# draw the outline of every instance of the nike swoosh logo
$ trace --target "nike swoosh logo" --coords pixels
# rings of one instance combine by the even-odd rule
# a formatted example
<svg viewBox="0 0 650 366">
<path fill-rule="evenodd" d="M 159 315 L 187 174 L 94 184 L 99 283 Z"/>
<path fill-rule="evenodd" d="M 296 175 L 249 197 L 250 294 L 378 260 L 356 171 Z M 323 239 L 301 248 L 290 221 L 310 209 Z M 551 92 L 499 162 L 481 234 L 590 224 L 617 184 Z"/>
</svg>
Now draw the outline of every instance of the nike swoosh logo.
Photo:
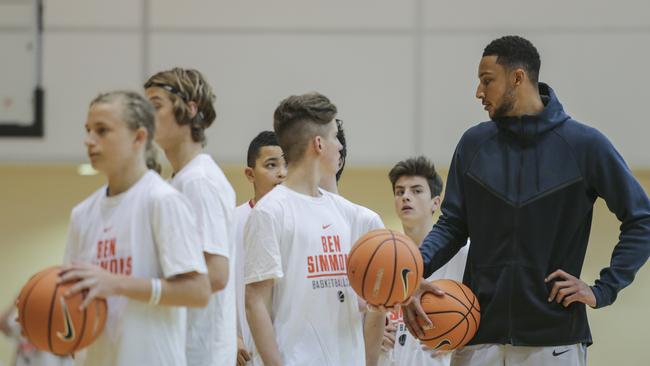
<svg viewBox="0 0 650 366">
<path fill-rule="evenodd" d="M 63 314 L 65 327 L 64 332 L 57 332 L 57 336 L 63 341 L 67 342 L 71 342 L 75 337 L 74 328 L 70 314 L 66 303 L 64 297 L 60 297 L 60 302 Z"/>
<path fill-rule="evenodd" d="M 401 272 L 402 284 L 403 282 L 404 299 L 407 299 L 408 295 L 409 284 L 408 279 L 408 275 L 411 271 L 411 270 L 407 268 L 403 268 Z"/>
<path fill-rule="evenodd" d="M 330 227 L 332 224 L 327 224 L 329 225 L 322 225 L 322 229 L 324 230 Z"/>
<path fill-rule="evenodd" d="M 565 353 L 569 352 L 571 350 L 569 349 L 565 350 L 561 352 L 558 352 L 554 350 L 552 353 L 552 355 L 556 357 Z"/>
<path fill-rule="evenodd" d="M 451 346 L 451 342 L 449 340 L 445 339 L 438 344 L 438 345 L 434 347 L 435 350 L 439 349 L 444 346 Z"/>
</svg>

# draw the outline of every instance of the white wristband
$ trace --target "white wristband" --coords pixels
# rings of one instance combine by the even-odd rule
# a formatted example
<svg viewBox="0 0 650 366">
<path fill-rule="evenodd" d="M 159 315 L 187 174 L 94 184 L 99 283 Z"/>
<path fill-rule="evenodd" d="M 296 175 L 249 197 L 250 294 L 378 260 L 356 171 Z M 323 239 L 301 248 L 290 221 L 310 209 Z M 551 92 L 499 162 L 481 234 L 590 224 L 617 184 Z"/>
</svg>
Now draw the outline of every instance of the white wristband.
<svg viewBox="0 0 650 366">
<path fill-rule="evenodd" d="M 149 304 L 153 305 L 157 305 L 159 302 L 161 297 L 162 289 L 162 284 L 160 279 L 156 278 L 155 278 L 151 280 L 151 293 L 149 301 Z"/>
</svg>

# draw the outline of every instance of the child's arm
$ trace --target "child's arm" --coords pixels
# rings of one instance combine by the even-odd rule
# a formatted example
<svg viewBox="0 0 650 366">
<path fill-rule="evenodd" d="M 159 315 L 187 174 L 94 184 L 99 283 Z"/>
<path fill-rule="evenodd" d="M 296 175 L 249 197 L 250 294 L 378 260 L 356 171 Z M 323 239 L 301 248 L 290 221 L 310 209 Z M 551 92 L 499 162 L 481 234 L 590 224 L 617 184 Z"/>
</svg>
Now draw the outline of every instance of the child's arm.
<svg viewBox="0 0 650 366">
<path fill-rule="evenodd" d="M 271 308 L 273 293 L 273 280 L 266 280 L 246 285 L 245 301 L 247 318 L 256 347 L 262 358 L 265 365 L 270 366 L 279 366 L 283 365 L 280 355 L 271 318 Z"/>
</svg>

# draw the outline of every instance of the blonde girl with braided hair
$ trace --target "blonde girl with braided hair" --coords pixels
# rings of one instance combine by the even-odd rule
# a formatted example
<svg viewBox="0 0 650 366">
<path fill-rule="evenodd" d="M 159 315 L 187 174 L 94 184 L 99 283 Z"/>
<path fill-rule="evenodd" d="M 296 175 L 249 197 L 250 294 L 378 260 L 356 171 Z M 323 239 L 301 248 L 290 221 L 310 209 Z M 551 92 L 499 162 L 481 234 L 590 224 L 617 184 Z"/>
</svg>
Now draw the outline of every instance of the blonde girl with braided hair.
<svg viewBox="0 0 650 366">
<path fill-rule="evenodd" d="M 235 193 L 222 171 L 212 158 L 203 151 L 206 144 L 205 130 L 212 124 L 216 117 L 214 106 L 215 97 L 211 87 L 200 72 L 192 69 L 175 68 L 152 75 L 144 85 L 145 93 L 156 109 L 157 125 L 155 140 L 163 150 L 173 169 L 173 174 L 170 183 L 188 198 L 197 219 L 199 236 L 208 270 L 213 293 L 206 309 L 188 309 L 186 353 L 189 366 L 234 366 L 236 362 L 237 347 L 236 300 L 234 281 L 234 231 L 233 219 L 236 202 Z"/>
<path fill-rule="evenodd" d="M 149 101 L 137 93 L 118 91 L 100 95 L 91 102 L 85 127 L 86 131 L 85 143 L 92 166 L 107 177 L 107 183 L 72 210 L 63 270 L 60 275 L 60 282 L 76 281 L 67 295 L 88 291 L 81 308 L 88 306 L 94 298 L 105 298 L 108 302 L 108 315 L 104 332 L 86 351 L 85 357 L 77 358 L 77 364 L 97 366 L 161 365 L 166 366 L 185 365 L 185 307 L 202 307 L 208 304 L 210 289 L 206 267 L 196 229 L 196 223 L 188 200 L 151 169 L 159 167 L 151 155 L 155 125 L 155 110 Z"/>
</svg>

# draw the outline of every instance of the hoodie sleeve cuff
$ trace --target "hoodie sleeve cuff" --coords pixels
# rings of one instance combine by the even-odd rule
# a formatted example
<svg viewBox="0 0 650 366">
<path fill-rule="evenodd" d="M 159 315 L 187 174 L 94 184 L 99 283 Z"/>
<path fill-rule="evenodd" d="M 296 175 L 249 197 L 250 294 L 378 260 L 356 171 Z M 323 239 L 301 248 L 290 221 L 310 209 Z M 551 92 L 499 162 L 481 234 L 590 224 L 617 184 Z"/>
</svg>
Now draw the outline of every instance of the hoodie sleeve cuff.
<svg viewBox="0 0 650 366">
<path fill-rule="evenodd" d="M 609 305 L 612 303 L 611 298 L 607 293 L 606 289 L 596 284 L 596 285 L 590 287 L 596 299 L 596 306 L 593 308 L 598 309 Z"/>
</svg>

